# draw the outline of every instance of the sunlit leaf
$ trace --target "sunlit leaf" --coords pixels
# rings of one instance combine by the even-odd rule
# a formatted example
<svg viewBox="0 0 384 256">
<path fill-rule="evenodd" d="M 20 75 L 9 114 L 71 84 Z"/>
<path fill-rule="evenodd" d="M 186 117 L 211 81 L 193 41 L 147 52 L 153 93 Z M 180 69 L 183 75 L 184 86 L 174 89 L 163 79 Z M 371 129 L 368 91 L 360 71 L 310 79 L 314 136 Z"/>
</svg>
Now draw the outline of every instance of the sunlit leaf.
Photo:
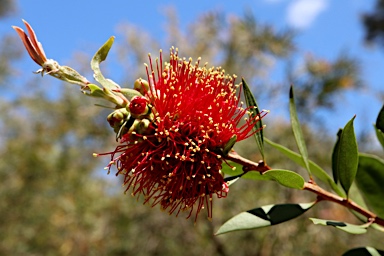
<svg viewBox="0 0 384 256">
<path fill-rule="evenodd" d="M 384 185 L 384 160 L 376 156 L 367 154 L 360 153 L 359 158 L 358 170 L 356 176 L 356 183 L 364 198 L 369 208 L 373 210 L 380 217 L 384 218 Z"/>
<path fill-rule="evenodd" d="M 243 212 L 235 216 L 222 225 L 217 232 L 216 235 L 222 234 L 234 231 L 252 229 L 274 225 L 290 220 L 299 216 L 315 205 L 316 201 L 311 203 L 297 204 L 286 204 L 268 205 L 258 208 L 253 209 L 246 212 Z"/>
<path fill-rule="evenodd" d="M 309 166 L 308 155 L 303 135 L 300 124 L 298 118 L 295 103 L 293 90 L 293 86 L 291 86 L 290 89 L 289 97 L 290 99 L 289 103 L 290 117 L 292 128 L 293 133 L 300 153 L 305 167 L 311 176 L 311 171 Z"/>
<path fill-rule="evenodd" d="M 348 251 L 343 254 L 342 256 L 380 256 L 384 255 L 384 251 L 376 249 L 372 247 L 362 247 L 358 248 L 355 248 Z"/>
<path fill-rule="evenodd" d="M 251 107 L 249 110 L 251 117 L 254 118 L 258 116 L 260 116 L 260 111 L 254 96 L 251 91 L 248 85 L 244 79 L 242 79 L 244 94 L 247 106 L 247 107 Z M 264 145 L 262 123 L 262 119 L 261 119 L 255 124 L 254 129 L 254 131 L 259 131 L 254 135 L 259 150 L 263 160 L 265 160 L 264 153 Z"/>
<path fill-rule="evenodd" d="M 258 172 L 249 172 L 244 175 L 243 178 L 247 179 L 266 180 L 272 180 L 277 182 L 282 185 L 290 188 L 299 189 L 303 189 L 305 181 L 303 177 L 295 172 L 287 170 L 282 170 L 274 169 L 265 172 L 261 174 Z"/>
<path fill-rule="evenodd" d="M 353 123 L 355 115 L 345 126 L 339 134 L 338 132 L 339 138 L 334 149 L 333 157 L 332 162 L 333 171 L 340 182 L 340 183 L 347 195 L 350 188 L 355 178 L 357 170 L 358 164 L 358 149 L 355 135 L 354 130 Z"/>
<path fill-rule="evenodd" d="M 310 218 L 313 222 L 314 224 L 318 224 L 327 226 L 331 226 L 336 227 L 336 228 L 352 234 L 362 234 L 367 232 L 367 229 L 369 226 L 365 224 L 363 225 L 356 225 L 338 221 L 330 220 L 326 220 L 314 218 Z"/>
<path fill-rule="evenodd" d="M 85 91 L 84 92 L 85 95 L 96 97 L 104 97 L 104 91 L 98 86 L 94 84 L 88 84 L 89 92 Z"/>
<path fill-rule="evenodd" d="M 319 166 L 315 163 L 313 161 L 309 160 L 309 164 L 311 172 L 314 176 L 318 178 L 324 182 L 328 183 L 332 188 L 338 195 L 343 196 L 344 194 L 329 175 Z M 282 153 L 290 159 L 299 165 L 305 168 L 305 165 L 303 159 L 300 154 L 297 153 L 281 145 L 271 141 L 269 139 L 265 138 L 264 139 L 265 143 L 266 142 Z"/>
<path fill-rule="evenodd" d="M 94 76 L 95 80 L 99 82 L 102 86 L 108 89 L 113 89 L 117 88 L 117 84 L 111 80 L 109 79 L 105 79 L 105 78 L 102 74 L 100 68 L 100 63 L 104 61 L 105 60 L 114 41 L 114 37 L 110 37 L 106 42 L 96 53 L 93 57 L 91 61 L 91 67 L 94 72 Z"/>
</svg>

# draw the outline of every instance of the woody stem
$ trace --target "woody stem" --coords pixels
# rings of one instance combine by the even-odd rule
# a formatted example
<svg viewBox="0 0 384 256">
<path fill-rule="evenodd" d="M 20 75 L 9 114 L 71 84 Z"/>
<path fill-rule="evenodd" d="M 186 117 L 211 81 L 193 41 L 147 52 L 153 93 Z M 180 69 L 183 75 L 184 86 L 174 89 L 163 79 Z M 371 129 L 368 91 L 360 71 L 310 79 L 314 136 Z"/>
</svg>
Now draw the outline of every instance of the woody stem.
<svg viewBox="0 0 384 256">
<path fill-rule="evenodd" d="M 333 202 L 355 211 L 366 217 L 368 222 L 375 223 L 384 227 L 384 219 L 380 218 L 374 213 L 362 207 L 350 199 L 344 198 L 325 190 L 318 185 L 311 181 L 309 182 L 305 182 L 303 190 L 309 191 L 316 194 L 318 196 L 318 200 L 324 200 Z M 230 152 L 225 158 L 236 163 L 243 165 L 244 173 L 253 170 L 258 171 L 261 173 L 273 169 L 267 165 L 262 161 L 258 163 L 254 162 L 239 155 L 235 152 Z"/>
</svg>

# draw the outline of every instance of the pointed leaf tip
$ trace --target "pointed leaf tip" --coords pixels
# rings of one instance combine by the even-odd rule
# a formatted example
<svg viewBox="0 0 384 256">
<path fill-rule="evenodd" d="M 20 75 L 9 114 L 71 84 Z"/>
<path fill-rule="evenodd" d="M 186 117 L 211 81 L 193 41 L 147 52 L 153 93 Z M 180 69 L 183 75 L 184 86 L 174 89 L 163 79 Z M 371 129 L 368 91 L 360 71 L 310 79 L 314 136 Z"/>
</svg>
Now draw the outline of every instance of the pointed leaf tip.
<svg viewBox="0 0 384 256">
<path fill-rule="evenodd" d="M 332 158 L 332 164 L 334 176 L 340 183 L 347 195 L 356 175 L 358 166 L 358 148 L 354 130 L 353 122 L 356 116 L 354 116 L 345 126 L 342 130 L 339 137 L 338 141 L 335 146 L 334 151 Z"/>
<path fill-rule="evenodd" d="M 242 82 L 243 86 L 245 101 L 246 99 L 246 104 L 249 109 L 251 119 L 261 115 L 260 111 L 257 104 L 256 100 L 252 92 L 244 78 L 242 78 Z M 263 125 L 261 117 L 255 124 L 253 130 L 254 131 L 259 131 L 254 134 L 254 135 L 259 151 L 262 157 L 263 161 L 265 161 L 264 148 L 263 129 Z"/>
<path fill-rule="evenodd" d="M 248 212 L 243 212 L 235 216 L 222 225 L 216 233 L 215 235 L 218 235 L 234 231 L 253 229 L 274 225 L 284 222 L 288 221 L 301 215 L 316 204 L 316 201 L 311 203 L 295 204 L 285 204 L 267 205 L 247 211 Z"/>
<path fill-rule="evenodd" d="M 306 146 L 303 134 L 298 117 L 295 102 L 293 90 L 293 86 L 291 84 L 289 95 L 290 98 L 289 105 L 291 124 L 292 129 L 298 148 L 303 160 L 306 169 L 310 176 L 312 176 L 311 171 L 309 165 L 308 155 Z"/>
</svg>

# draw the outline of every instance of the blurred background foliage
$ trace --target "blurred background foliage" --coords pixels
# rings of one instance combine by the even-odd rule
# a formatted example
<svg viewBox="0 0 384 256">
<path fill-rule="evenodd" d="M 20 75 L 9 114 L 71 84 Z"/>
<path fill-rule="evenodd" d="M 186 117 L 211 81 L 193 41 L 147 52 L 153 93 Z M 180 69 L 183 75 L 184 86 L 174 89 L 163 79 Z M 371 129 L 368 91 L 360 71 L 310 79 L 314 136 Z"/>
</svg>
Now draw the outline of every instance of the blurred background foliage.
<svg viewBox="0 0 384 256">
<path fill-rule="evenodd" d="M 365 235 L 355 236 L 330 228 L 312 225 L 307 217 L 314 216 L 325 219 L 338 219 L 350 222 L 356 222 L 353 216 L 341 207 L 326 203 L 322 203 L 298 219 L 269 228 L 228 234 L 216 237 L 212 234 L 228 219 L 241 211 L 272 203 L 301 203 L 315 200 L 315 196 L 309 193 L 287 189 L 270 182 L 241 181 L 232 186 L 228 198 L 214 201 L 214 217 L 212 223 L 201 217 L 196 224 L 182 216 L 175 217 L 143 205 L 128 195 L 124 195 L 120 180 L 103 169 L 110 159 L 92 157 L 92 153 L 113 150 L 116 145 L 113 133 L 105 120 L 108 110 L 93 106 L 93 99 L 85 97 L 71 85 L 54 83 L 51 77 L 42 79 L 27 72 L 13 69 L 13 62 L 25 54 L 20 42 L 16 42 L 16 34 L 10 29 L 9 34 L 1 38 L 0 59 L 1 112 L 0 135 L 0 255 L 339 255 L 351 247 L 372 246 L 382 249 L 383 235 L 372 229 Z M 275 104 L 277 99 L 287 97 L 289 83 L 294 83 L 300 116 L 303 121 L 311 159 L 329 171 L 331 152 L 336 135 L 327 133 L 317 121 L 316 113 L 320 107 L 329 114 L 338 102 L 337 98 L 346 90 L 355 90 L 363 84 L 357 57 L 342 53 L 332 61 L 308 55 L 304 65 L 296 69 L 291 67 L 292 58 L 298 51 L 294 44 L 295 33 L 291 31 L 278 31 L 266 24 L 260 24 L 251 12 L 241 17 L 231 16 L 218 12 L 206 13 L 182 32 L 178 26 L 178 17 L 171 8 L 167 14 L 169 22 L 166 29 L 169 45 L 182 46 L 182 56 L 203 57 L 203 62 L 207 61 L 245 78 L 254 88 L 260 106 L 267 108 L 269 104 Z M 130 88 L 137 77 L 146 77 L 142 63 L 147 61 L 147 52 L 158 52 L 160 43 L 140 29 L 129 24 L 118 24 L 118 38 L 124 38 L 114 46 L 127 76 L 119 83 Z M 265 120 L 268 126 L 265 131 L 267 137 L 291 148 L 295 147 L 288 119 L 270 114 Z M 267 161 L 271 167 L 295 170 L 304 175 L 304 171 L 267 146 Z M 269 74 L 272 64 L 278 62 L 286 65 L 287 80 L 278 84 L 271 84 Z M 241 154 L 255 161 L 260 159 L 252 139 L 236 145 L 236 150 Z M 75 52 L 72 65 L 79 70 L 89 70 L 88 64 L 91 57 Z M 2 17 L 16 10 L 11 1 L 1 1 L 0 12 Z M 12 84 L 12 77 L 28 73 L 28 82 L 20 88 Z M 365 20 L 369 40 L 373 40 L 374 36 L 370 36 L 377 28 L 369 22 L 368 13 Z M 362 142 L 369 143 L 366 138 L 361 138 Z M 102 67 L 108 70 L 108 62 Z M 380 13 L 383 18 L 383 7 Z"/>
</svg>

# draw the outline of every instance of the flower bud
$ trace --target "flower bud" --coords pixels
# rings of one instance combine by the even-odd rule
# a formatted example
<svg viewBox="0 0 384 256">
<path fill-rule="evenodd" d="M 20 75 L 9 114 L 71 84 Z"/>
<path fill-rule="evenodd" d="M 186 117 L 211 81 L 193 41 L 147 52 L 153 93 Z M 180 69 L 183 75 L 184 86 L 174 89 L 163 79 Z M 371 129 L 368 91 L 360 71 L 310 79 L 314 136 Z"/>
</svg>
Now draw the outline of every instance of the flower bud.
<svg viewBox="0 0 384 256">
<path fill-rule="evenodd" d="M 150 124 L 151 124 L 150 120 L 146 119 L 142 119 L 137 123 L 135 125 L 135 131 L 140 134 L 145 135 L 150 134 Z"/>
<path fill-rule="evenodd" d="M 115 111 L 108 115 L 107 120 L 111 127 L 115 128 L 119 128 L 129 116 L 129 112 L 124 108 L 122 108 L 115 110 Z"/>
<path fill-rule="evenodd" d="M 145 115 L 149 113 L 148 101 L 147 98 L 138 96 L 134 96 L 136 97 L 133 97 L 129 105 L 129 111 L 132 115 L 133 117 L 137 118 L 137 117 Z"/>
<path fill-rule="evenodd" d="M 149 90 L 149 85 L 148 81 L 147 81 L 143 79 L 140 78 L 138 79 L 134 82 L 134 89 L 138 91 L 143 95 L 145 95 Z"/>
</svg>

